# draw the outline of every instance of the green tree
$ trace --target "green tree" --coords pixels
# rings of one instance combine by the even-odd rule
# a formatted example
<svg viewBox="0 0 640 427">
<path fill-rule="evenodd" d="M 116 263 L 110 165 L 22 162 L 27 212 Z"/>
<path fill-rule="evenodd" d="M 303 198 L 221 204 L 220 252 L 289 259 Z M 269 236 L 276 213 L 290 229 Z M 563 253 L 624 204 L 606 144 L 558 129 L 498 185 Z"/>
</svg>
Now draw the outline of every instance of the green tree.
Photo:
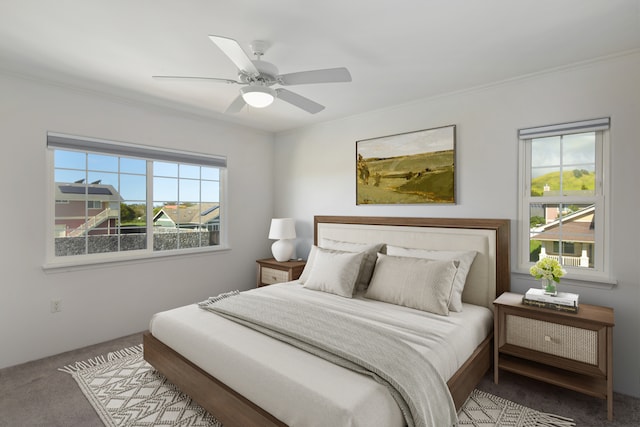
<svg viewBox="0 0 640 427">
<path fill-rule="evenodd" d="M 532 216 L 530 219 L 530 228 L 536 227 L 541 225 L 545 223 L 545 218 L 540 216 Z"/>
<path fill-rule="evenodd" d="M 127 204 L 121 203 L 120 206 L 120 220 L 123 222 L 132 221 L 136 219 L 137 217 L 135 210 Z"/>
</svg>

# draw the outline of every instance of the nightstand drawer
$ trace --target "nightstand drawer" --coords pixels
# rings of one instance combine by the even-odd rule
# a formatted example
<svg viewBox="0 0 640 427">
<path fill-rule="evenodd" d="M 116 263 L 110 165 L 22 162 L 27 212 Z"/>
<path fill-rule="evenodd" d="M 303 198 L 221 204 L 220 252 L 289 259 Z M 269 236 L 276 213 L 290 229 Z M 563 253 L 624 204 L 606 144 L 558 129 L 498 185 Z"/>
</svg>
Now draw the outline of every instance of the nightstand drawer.
<svg viewBox="0 0 640 427">
<path fill-rule="evenodd" d="M 280 283 L 289 281 L 289 272 L 284 270 L 280 270 L 266 267 L 261 268 L 261 282 L 266 285 Z"/>
<path fill-rule="evenodd" d="M 561 357 L 592 365 L 598 366 L 598 332 L 594 330 L 581 328 L 513 315 L 506 315 L 505 335 L 505 343 Z"/>
<path fill-rule="evenodd" d="M 273 258 L 256 260 L 257 264 L 257 281 L 256 286 L 258 287 L 280 283 L 292 281 L 299 278 L 305 266 L 306 262 L 301 260 L 287 261 L 279 262 Z"/>
</svg>

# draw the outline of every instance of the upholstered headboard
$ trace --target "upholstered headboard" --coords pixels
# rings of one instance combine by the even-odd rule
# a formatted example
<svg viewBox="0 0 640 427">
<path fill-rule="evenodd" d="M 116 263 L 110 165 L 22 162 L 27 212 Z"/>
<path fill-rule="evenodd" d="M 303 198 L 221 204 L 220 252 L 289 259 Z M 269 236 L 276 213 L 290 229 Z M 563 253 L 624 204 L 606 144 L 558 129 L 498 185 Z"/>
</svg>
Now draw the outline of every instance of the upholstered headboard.
<svg viewBox="0 0 640 427">
<path fill-rule="evenodd" d="M 478 252 L 468 275 L 462 298 L 464 302 L 485 306 L 493 310 L 493 300 L 503 292 L 510 290 L 509 235 L 509 220 L 499 219 L 413 218 L 389 217 L 322 216 L 315 216 L 314 221 L 314 243 L 318 244 L 323 238 L 360 243 L 382 243 L 410 248 L 449 250 L 472 250 Z"/>
</svg>

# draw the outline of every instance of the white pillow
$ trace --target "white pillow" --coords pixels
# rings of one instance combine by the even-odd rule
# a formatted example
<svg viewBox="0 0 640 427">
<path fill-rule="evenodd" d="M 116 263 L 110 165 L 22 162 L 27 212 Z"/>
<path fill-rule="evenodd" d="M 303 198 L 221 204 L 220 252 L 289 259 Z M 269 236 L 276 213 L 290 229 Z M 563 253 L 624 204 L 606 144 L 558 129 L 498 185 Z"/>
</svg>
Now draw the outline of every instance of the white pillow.
<svg viewBox="0 0 640 427">
<path fill-rule="evenodd" d="M 303 270 L 303 271 L 298 279 L 302 284 L 304 284 L 308 278 L 311 270 L 312 270 L 316 252 L 318 248 L 317 246 L 313 245 L 311 249 L 307 258 L 305 266 Z"/>
<path fill-rule="evenodd" d="M 358 253 L 328 250 L 321 248 L 317 248 L 315 254 L 313 264 L 308 277 L 304 283 L 304 287 L 315 290 L 331 293 L 345 297 L 351 298 L 354 290 L 364 256 L 362 252 Z"/>
<path fill-rule="evenodd" d="M 374 244 L 348 242 L 335 240 L 326 238 L 322 238 L 319 245 L 322 248 L 350 252 L 364 252 L 365 256 L 362 264 L 355 291 L 362 291 L 366 289 L 370 282 L 376 261 L 376 254 L 379 252 L 383 245 L 382 243 Z"/>
<path fill-rule="evenodd" d="M 449 307 L 450 311 L 459 312 L 463 311 L 462 300 L 462 295 L 465 285 L 467 276 L 477 253 L 476 251 L 447 251 L 409 248 L 387 245 L 387 255 L 408 257 L 423 258 L 435 260 L 457 260 L 459 263 L 456 276 L 454 280 L 454 285 Z"/>
<path fill-rule="evenodd" d="M 452 260 L 444 261 L 435 261 L 426 259 L 407 257 L 398 257 L 378 254 L 373 276 L 364 297 L 442 315 L 449 315 L 449 305 L 452 292 L 454 279 L 457 271 L 456 262 Z"/>
</svg>

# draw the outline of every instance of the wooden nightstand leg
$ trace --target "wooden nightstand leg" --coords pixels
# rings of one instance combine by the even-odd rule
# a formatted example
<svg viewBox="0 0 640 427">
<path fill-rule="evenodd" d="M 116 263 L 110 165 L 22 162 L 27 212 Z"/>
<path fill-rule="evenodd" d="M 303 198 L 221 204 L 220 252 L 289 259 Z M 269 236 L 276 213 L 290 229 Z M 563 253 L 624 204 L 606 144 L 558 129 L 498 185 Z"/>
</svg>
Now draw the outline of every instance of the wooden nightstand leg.
<svg viewBox="0 0 640 427">
<path fill-rule="evenodd" d="M 612 327 L 607 327 L 607 408 L 608 420 L 611 421 L 613 420 L 613 344 L 612 340 L 613 338 Z"/>
<path fill-rule="evenodd" d="M 500 337 L 499 326 L 499 308 L 496 307 L 494 311 L 494 334 L 493 338 L 494 360 L 494 367 L 493 365 L 494 373 L 494 383 L 498 385 L 499 379 L 499 352 L 498 350 Z"/>
</svg>

